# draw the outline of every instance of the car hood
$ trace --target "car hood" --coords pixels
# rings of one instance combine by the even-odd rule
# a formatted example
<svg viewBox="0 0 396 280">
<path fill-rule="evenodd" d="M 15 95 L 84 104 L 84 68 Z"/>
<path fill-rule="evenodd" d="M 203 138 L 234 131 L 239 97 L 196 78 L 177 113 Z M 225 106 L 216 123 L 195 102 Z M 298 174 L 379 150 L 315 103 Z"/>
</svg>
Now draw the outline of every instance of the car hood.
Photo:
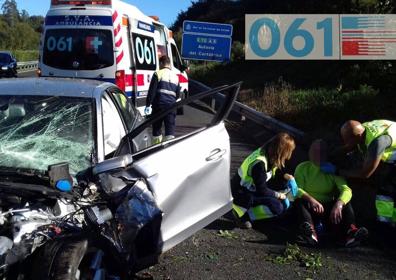
<svg viewBox="0 0 396 280">
<path fill-rule="evenodd" d="M 0 66 L 7 66 L 11 64 L 11 62 L 9 63 L 4 62 L 0 62 Z"/>
</svg>

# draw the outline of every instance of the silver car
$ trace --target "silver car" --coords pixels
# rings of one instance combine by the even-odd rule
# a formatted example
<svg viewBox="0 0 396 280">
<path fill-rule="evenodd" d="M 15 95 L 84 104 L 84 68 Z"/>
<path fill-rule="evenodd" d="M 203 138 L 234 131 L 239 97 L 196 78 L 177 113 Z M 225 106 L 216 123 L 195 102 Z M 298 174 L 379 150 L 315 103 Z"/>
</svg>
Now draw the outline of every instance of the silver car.
<svg viewBox="0 0 396 280">
<path fill-rule="evenodd" d="M 13 256 L 20 253 L 22 245 L 28 247 L 26 254 L 13 259 L 12 264 L 25 261 L 36 249 L 52 240 L 35 244 L 37 236 L 48 236 L 54 226 L 69 234 L 77 228 L 87 236 L 93 236 L 95 231 L 111 243 L 121 256 L 127 254 L 131 272 L 152 264 L 148 259 L 171 248 L 221 216 L 230 210 L 232 206 L 229 177 L 230 167 L 230 142 L 223 120 L 228 114 L 238 93 L 240 84 L 229 87 L 225 86 L 193 96 L 176 104 L 168 110 L 146 119 L 142 117 L 122 91 L 112 84 L 98 81 L 49 78 L 6 80 L 0 82 L 0 202 L 9 200 L 8 194 L 21 203 L 19 211 L 16 206 L 0 205 L 0 260 L 6 259 L 0 267 L 8 267 L 6 252 L 12 252 Z M 176 138 L 159 144 L 152 144 L 150 130 L 152 123 L 183 106 L 187 115 L 177 120 Z M 228 92 L 221 108 L 212 114 L 203 113 L 196 107 L 205 107 L 204 101 L 219 91 Z M 81 274 L 84 270 L 70 260 L 69 273 Z M 3 225 L 13 228 L 15 221 L 27 221 L 18 225 L 18 230 L 5 234 Z M 51 197 L 51 201 L 35 205 L 38 196 Z M 27 199 L 24 192 L 28 195 L 34 194 L 34 201 L 22 205 Z M 51 255 L 47 263 L 54 263 L 60 256 Z M 89 250 L 80 250 L 82 261 Z M 96 273 L 106 273 L 102 266 L 98 266 Z M 63 229 L 65 218 L 72 226 Z M 14 193 L 16 189 L 23 190 L 23 194 Z M 68 260 L 62 259 L 62 265 L 68 265 Z M 72 247 L 65 241 L 60 246 Z M 40 218 L 36 217 L 38 210 L 41 214 Z M 19 219 L 15 219 L 19 215 L 25 215 Z M 71 248 L 81 248 L 80 244 Z M 34 216 L 35 221 L 28 220 Z M 92 231 L 93 224 L 97 229 Z M 29 247 L 33 243 L 34 250 Z"/>
</svg>

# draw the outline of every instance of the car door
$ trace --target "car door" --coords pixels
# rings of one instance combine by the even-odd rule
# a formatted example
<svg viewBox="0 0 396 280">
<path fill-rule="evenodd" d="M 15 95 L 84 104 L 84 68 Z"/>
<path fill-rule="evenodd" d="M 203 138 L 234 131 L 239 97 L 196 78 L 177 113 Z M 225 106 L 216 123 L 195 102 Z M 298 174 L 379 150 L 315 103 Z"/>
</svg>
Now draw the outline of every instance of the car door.
<svg viewBox="0 0 396 280">
<path fill-rule="evenodd" d="M 228 114 L 239 91 L 240 83 L 230 87 L 224 87 L 196 95 L 177 103 L 170 111 L 187 104 L 188 109 L 185 117 L 177 119 L 176 138 L 172 140 L 158 144 L 146 150 L 135 152 L 133 156 L 134 160 L 133 169 L 138 172 L 146 179 L 163 214 L 161 229 L 160 251 L 166 251 L 183 240 L 229 211 L 232 206 L 229 175 L 230 171 L 230 147 L 229 138 L 223 120 Z M 151 118 L 139 127 L 127 135 L 114 155 L 121 155 L 127 153 L 128 144 L 154 122 L 167 114 L 167 110 Z M 197 107 L 205 107 L 201 101 L 217 93 L 221 89 L 227 93 L 223 105 L 218 111 L 210 114 L 200 111 Z"/>
</svg>

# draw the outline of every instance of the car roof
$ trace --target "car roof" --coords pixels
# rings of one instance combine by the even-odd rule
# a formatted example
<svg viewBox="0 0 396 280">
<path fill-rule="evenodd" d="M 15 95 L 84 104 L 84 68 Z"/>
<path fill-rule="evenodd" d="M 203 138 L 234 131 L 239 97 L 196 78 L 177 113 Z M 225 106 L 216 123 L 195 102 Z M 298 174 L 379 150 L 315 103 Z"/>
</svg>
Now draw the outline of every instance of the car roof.
<svg viewBox="0 0 396 280">
<path fill-rule="evenodd" d="M 106 82 L 93 80 L 89 80 L 66 78 L 19 78 L 17 79 L 8 79 L 0 80 L 0 95 L 21 95 L 44 96 L 57 96 L 76 97 L 95 98 L 99 98 L 104 90 L 110 86 L 115 86 Z"/>
</svg>

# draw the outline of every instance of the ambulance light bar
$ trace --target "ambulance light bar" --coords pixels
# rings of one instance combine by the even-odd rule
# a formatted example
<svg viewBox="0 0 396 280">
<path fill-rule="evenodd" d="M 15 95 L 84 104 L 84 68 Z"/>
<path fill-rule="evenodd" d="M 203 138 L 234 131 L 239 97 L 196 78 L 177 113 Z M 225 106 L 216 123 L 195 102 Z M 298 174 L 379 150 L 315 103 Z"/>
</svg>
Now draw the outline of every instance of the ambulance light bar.
<svg viewBox="0 0 396 280">
<path fill-rule="evenodd" d="M 100 0 L 96 1 L 88 0 L 80 0 L 76 1 L 72 0 L 51 0 L 51 5 L 110 5 L 112 4 L 112 0 Z"/>
<path fill-rule="evenodd" d="M 149 16 L 150 18 L 154 20 L 159 22 L 160 20 L 161 19 L 157 16 L 153 15 L 154 16 Z"/>
</svg>

